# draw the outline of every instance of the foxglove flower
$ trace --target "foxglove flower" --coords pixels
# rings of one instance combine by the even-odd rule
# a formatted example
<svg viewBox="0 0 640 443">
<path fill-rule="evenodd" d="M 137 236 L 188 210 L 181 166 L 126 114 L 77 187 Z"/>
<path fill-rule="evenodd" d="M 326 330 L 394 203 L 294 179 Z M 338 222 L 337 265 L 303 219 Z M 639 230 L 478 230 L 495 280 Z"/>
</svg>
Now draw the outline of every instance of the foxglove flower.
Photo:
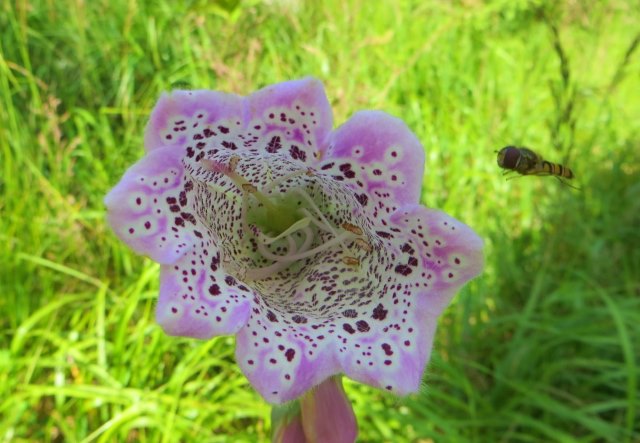
<svg viewBox="0 0 640 443">
<path fill-rule="evenodd" d="M 130 168 L 105 200 L 110 224 L 119 237 L 138 253 L 145 254 L 162 265 L 157 320 L 167 334 L 205 339 L 224 334 L 236 334 L 236 359 L 245 375 L 266 400 L 276 404 L 295 399 L 334 374 L 345 373 L 348 377 L 401 395 L 417 391 L 430 354 L 437 318 L 459 287 L 482 271 L 482 241 L 469 227 L 443 213 L 419 205 L 424 163 L 423 147 L 401 120 L 377 111 L 360 111 L 333 132 L 332 113 L 320 81 L 310 78 L 272 85 L 245 97 L 213 91 L 176 91 L 162 96 L 153 111 L 145 133 L 146 156 Z"/>
</svg>

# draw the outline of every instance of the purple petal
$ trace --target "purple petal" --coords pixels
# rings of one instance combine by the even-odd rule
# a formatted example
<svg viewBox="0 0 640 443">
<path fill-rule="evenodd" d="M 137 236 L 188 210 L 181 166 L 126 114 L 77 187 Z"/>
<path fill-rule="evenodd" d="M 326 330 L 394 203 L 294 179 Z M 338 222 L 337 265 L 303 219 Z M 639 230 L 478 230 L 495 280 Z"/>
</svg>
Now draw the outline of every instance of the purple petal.
<svg viewBox="0 0 640 443">
<path fill-rule="evenodd" d="M 236 344 L 236 359 L 243 372 L 259 393 L 270 403 L 280 403 L 292 400 L 330 376 L 338 372 L 338 366 L 326 333 L 320 333 L 304 326 L 287 326 L 267 312 L 263 314 L 260 309 L 254 307 L 254 311 L 245 327 L 238 332 Z"/>
<path fill-rule="evenodd" d="M 362 111 L 356 113 L 344 124 L 335 130 L 330 139 L 330 147 L 321 165 L 320 169 L 334 174 L 358 192 L 362 193 L 383 204 L 387 213 L 391 213 L 401 205 L 419 202 L 425 158 L 423 146 L 402 120 L 380 111 Z"/>
<path fill-rule="evenodd" d="M 338 337 L 341 348 L 338 357 L 346 375 L 356 380 L 382 388 L 401 395 L 417 391 L 420 385 L 420 380 L 430 354 L 438 316 L 461 286 L 481 272 L 483 263 L 482 250 L 482 240 L 467 226 L 443 213 L 417 205 L 405 206 L 392 215 L 389 230 L 396 234 L 382 237 L 388 241 L 385 251 L 393 251 L 394 261 L 383 269 L 378 268 L 380 282 L 389 282 L 377 295 L 376 303 L 354 308 L 350 317 L 342 320 L 343 333 Z"/>
<path fill-rule="evenodd" d="M 204 130 L 228 133 L 240 126 L 243 120 L 243 100 L 241 96 L 216 91 L 204 90 L 184 91 L 179 90 L 163 94 L 153 110 L 145 131 L 145 136 L 144 140 L 145 148 L 149 151 L 166 146 L 173 146 L 182 150 L 198 134 L 202 134 Z"/>
<path fill-rule="evenodd" d="M 138 253 L 146 254 L 159 263 L 168 264 L 175 262 L 191 247 L 194 237 L 193 232 L 189 230 L 173 231 L 174 208 L 178 213 L 185 211 L 180 204 L 179 194 L 185 184 L 185 176 L 179 157 L 169 147 L 152 151 L 128 170 L 115 188 L 106 196 L 104 201 L 108 211 L 107 217 L 110 225 L 119 237 Z"/>
<path fill-rule="evenodd" d="M 408 276 L 420 282 L 421 287 L 427 289 L 426 295 L 429 299 L 429 311 L 437 316 L 444 310 L 457 291 L 466 283 L 480 274 L 484 265 L 484 258 L 482 253 L 483 241 L 470 227 L 441 211 L 418 205 L 409 205 L 396 212 L 390 219 L 397 227 L 410 235 L 407 242 L 401 245 L 401 253 L 397 259 L 399 265 L 406 265 L 411 269 L 412 258 L 418 259 L 417 270 Z M 401 243 L 400 239 L 395 243 Z"/>
<path fill-rule="evenodd" d="M 250 312 L 249 298 L 253 296 L 253 291 L 224 272 L 221 267 L 220 256 L 211 240 L 201 240 L 175 264 L 162 266 L 160 294 L 156 312 L 157 320 L 167 334 L 177 336 L 186 336 L 203 339 L 225 334 L 232 334 L 238 331 L 246 322 Z"/>
<path fill-rule="evenodd" d="M 262 89 L 247 97 L 246 102 L 246 114 L 249 127 L 256 131 L 260 138 L 267 141 L 265 148 L 269 153 L 286 153 L 294 159 L 304 162 L 314 162 L 320 150 L 324 148 L 333 124 L 332 112 L 324 91 L 323 84 L 318 80 L 311 77 L 299 80 L 280 83 Z"/>
</svg>

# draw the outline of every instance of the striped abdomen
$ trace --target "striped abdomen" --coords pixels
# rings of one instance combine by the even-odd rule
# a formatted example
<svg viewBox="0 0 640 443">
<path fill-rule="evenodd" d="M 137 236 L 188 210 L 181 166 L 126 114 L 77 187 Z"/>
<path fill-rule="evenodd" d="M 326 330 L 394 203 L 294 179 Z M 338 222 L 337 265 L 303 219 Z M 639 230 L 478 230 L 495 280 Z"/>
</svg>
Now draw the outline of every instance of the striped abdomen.
<svg viewBox="0 0 640 443">
<path fill-rule="evenodd" d="M 574 175 L 571 169 L 560 164 L 554 163 L 544 160 L 541 163 L 542 172 L 561 177 L 569 179 L 573 179 Z"/>
</svg>

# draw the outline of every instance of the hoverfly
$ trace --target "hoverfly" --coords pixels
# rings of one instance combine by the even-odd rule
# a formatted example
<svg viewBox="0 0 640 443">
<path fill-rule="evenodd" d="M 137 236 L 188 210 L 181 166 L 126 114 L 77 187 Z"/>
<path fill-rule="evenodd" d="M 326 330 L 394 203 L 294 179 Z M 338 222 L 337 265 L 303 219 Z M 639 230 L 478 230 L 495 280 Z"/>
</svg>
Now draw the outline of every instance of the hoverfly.
<svg viewBox="0 0 640 443">
<path fill-rule="evenodd" d="M 575 178 L 573 171 L 569 168 L 557 163 L 553 163 L 543 159 L 542 156 L 527 148 L 521 147 L 516 147 L 511 145 L 503 148 L 497 152 L 497 162 L 499 167 L 506 169 L 505 174 L 512 172 L 516 172 L 521 175 L 554 176 L 563 183 L 573 188 L 578 189 L 562 180 Z"/>
</svg>

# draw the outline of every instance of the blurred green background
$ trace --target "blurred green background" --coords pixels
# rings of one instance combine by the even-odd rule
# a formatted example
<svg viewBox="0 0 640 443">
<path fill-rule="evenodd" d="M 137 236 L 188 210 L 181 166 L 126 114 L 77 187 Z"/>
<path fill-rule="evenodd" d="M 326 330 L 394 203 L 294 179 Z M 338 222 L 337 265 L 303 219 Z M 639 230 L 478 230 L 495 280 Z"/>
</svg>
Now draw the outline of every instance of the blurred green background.
<svg viewBox="0 0 640 443">
<path fill-rule="evenodd" d="M 269 408 L 250 387 L 233 361 L 233 338 L 226 337 L 204 342 L 166 337 L 154 322 L 153 310 L 158 288 L 158 266 L 132 253 L 105 225 L 102 197 L 141 154 L 145 121 L 160 92 L 173 88 L 210 88 L 245 94 L 271 83 L 313 74 L 324 82 L 338 125 L 360 108 L 382 109 L 404 119 L 423 142 L 427 155 L 423 203 L 442 209 L 475 228 L 486 241 L 486 272 L 463 289 L 441 320 L 434 355 L 420 394 L 400 399 L 355 383 L 346 383 L 360 424 L 361 442 L 640 442 L 640 49 L 640 6 L 637 1 L 547 0 L 267 1 L 5 0 L 0 3 L 0 327 L 0 441 L 249 442 L 270 440 Z M 575 170 L 577 191 L 550 177 L 527 177 L 506 181 L 497 166 L 494 151 L 507 144 L 524 145 Z"/>
</svg>

